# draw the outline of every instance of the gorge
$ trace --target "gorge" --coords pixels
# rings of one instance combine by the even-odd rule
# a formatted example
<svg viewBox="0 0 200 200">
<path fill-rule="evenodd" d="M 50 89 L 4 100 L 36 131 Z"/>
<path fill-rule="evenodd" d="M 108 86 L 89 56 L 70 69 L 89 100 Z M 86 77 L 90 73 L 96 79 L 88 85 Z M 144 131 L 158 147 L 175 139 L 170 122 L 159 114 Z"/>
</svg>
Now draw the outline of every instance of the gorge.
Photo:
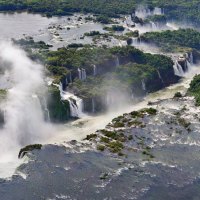
<svg viewBox="0 0 200 200">
<path fill-rule="evenodd" d="M 0 46 L 0 192 L 2 200 L 27 199 L 31 200 L 40 199 L 56 200 L 61 199 L 127 199 L 190 199 L 199 198 L 199 146 L 200 142 L 199 131 L 200 112 L 199 107 L 199 85 L 200 33 L 196 30 L 183 28 L 173 29 L 170 23 L 168 10 L 157 7 L 138 6 L 130 15 L 123 13 L 116 17 L 109 17 L 109 23 L 103 25 L 101 16 L 90 14 L 75 13 L 69 16 L 47 18 L 43 16 L 27 13 L 6 14 L 0 13 L 0 25 L 6 26 L 5 33 L 0 34 L 1 41 Z M 33 33 L 30 28 L 35 24 L 38 24 Z M 17 23 L 23 18 L 22 27 Z"/>
</svg>

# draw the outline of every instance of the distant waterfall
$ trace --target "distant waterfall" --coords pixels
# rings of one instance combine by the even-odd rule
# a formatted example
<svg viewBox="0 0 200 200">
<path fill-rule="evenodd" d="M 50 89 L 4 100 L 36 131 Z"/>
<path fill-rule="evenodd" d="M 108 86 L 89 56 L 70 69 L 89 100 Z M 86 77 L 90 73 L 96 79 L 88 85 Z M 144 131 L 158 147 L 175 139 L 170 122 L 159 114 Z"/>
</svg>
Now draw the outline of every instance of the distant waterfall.
<svg viewBox="0 0 200 200">
<path fill-rule="evenodd" d="M 97 74 L 97 69 L 96 65 L 93 65 L 93 75 L 96 76 Z"/>
<path fill-rule="evenodd" d="M 155 22 L 151 21 L 150 22 L 151 27 L 153 30 L 157 30 L 158 28 L 157 24 Z"/>
<path fill-rule="evenodd" d="M 81 73 L 82 71 L 82 80 L 85 80 L 87 77 L 86 70 L 84 69 L 82 69 Z"/>
<path fill-rule="evenodd" d="M 145 80 L 141 80 L 142 88 L 145 92 L 146 90 L 146 85 L 144 81 Z"/>
<path fill-rule="evenodd" d="M 138 37 L 133 37 L 132 40 L 133 41 L 132 44 L 135 45 L 140 45 L 140 38 Z"/>
<path fill-rule="evenodd" d="M 186 61 L 187 71 L 190 71 L 192 66 L 190 62 L 187 60 Z"/>
<path fill-rule="evenodd" d="M 153 13 L 153 15 L 163 15 L 164 14 L 164 10 L 161 8 L 155 7 Z"/>
<path fill-rule="evenodd" d="M 116 66 L 117 68 L 120 64 L 118 56 L 116 58 Z"/>
<path fill-rule="evenodd" d="M 158 76 L 162 82 L 163 84 L 164 82 L 164 81 L 161 75 L 159 70 L 157 70 Z"/>
<path fill-rule="evenodd" d="M 81 81 L 82 79 L 82 73 L 80 68 L 78 68 L 78 76 Z"/>
<path fill-rule="evenodd" d="M 92 100 L 92 113 L 95 113 L 95 101 L 93 97 Z"/>
<path fill-rule="evenodd" d="M 189 58 L 190 63 L 193 64 L 194 64 L 194 62 L 193 53 L 191 51 Z"/>
<path fill-rule="evenodd" d="M 184 76 L 184 72 L 181 65 L 177 62 L 179 61 L 175 61 L 175 64 L 173 66 L 175 75 L 182 77 Z"/>
<path fill-rule="evenodd" d="M 62 101 L 63 100 L 67 100 L 69 102 L 70 108 L 70 114 L 72 117 L 76 117 L 80 118 L 84 116 L 83 109 L 83 100 L 80 98 L 69 92 L 63 91 L 62 87 L 62 83 L 59 84 L 61 85 L 53 84 L 59 88 Z"/>
<path fill-rule="evenodd" d="M 151 11 L 150 9 L 143 6 L 141 6 L 137 8 L 135 12 L 135 16 L 136 16 L 143 19 L 147 18 L 148 16 L 155 15 L 162 15 L 164 14 L 164 10 L 161 8 L 156 7 Z"/>
<path fill-rule="evenodd" d="M 86 71 L 83 67 L 82 69 L 78 68 L 78 76 L 80 80 L 85 80 L 87 77 Z"/>
<path fill-rule="evenodd" d="M 173 65 L 175 75 L 182 77 L 184 76 L 186 72 L 190 72 L 192 68 L 193 62 L 194 64 L 193 57 L 192 51 L 191 53 L 187 53 L 183 56 L 180 56 L 178 60 L 175 61 L 174 66 Z"/>
<path fill-rule="evenodd" d="M 49 123 L 50 121 L 50 113 L 47 105 L 47 101 L 45 97 L 43 98 L 44 102 L 44 108 L 45 114 L 45 118 Z"/>
</svg>

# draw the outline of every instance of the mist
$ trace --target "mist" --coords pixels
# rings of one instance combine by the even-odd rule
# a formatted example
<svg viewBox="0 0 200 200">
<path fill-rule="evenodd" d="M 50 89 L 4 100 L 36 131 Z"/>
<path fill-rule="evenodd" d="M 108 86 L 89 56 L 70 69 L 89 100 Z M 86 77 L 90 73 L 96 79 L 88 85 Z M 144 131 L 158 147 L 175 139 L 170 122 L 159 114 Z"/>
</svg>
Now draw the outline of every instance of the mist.
<svg viewBox="0 0 200 200">
<path fill-rule="evenodd" d="M 5 157 L 7 163 L 17 159 L 17 154 L 21 147 L 33 143 L 37 143 L 42 141 L 49 136 L 50 132 L 52 129 L 51 125 L 46 123 L 44 119 L 44 115 L 40 104 L 39 95 L 44 96 L 46 91 L 44 79 L 43 69 L 42 65 L 35 63 L 29 59 L 25 52 L 9 42 L 4 42 L 0 44 L 0 69 L 4 74 L 2 78 L 5 84 L 4 85 L 7 89 L 6 99 L 1 103 L 0 108 L 4 113 L 4 124 L 2 129 L 0 129 L 0 166 L 5 161 Z M 12 165 L 11 163 L 8 164 Z"/>
</svg>

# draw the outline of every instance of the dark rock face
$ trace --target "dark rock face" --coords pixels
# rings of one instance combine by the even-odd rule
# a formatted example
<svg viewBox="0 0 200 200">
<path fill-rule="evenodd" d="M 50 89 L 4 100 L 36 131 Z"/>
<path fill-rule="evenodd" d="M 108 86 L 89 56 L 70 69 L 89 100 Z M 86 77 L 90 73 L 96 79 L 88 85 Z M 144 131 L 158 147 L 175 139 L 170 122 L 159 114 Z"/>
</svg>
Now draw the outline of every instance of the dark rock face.
<svg viewBox="0 0 200 200">
<path fill-rule="evenodd" d="M 3 111 L 0 110 L 0 127 L 2 127 L 4 123 L 4 119 L 5 121 L 4 116 L 4 115 Z"/>
<path fill-rule="evenodd" d="M 50 121 L 53 122 L 64 122 L 70 119 L 70 109 L 69 102 L 67 101 L 62 101 L 60 95 L 60 91 L 55 87 L 51 87 L 49 90 L 49 96 L 48 100 L 47 105 L 49 112 Z"/>
<path fill-rule="evenodd" d="M 193 56 L 193 60 L 196 65 L 200 60 L 200 52 L 196 50 L 193 50 L 192 52 Z"/>
</svg>

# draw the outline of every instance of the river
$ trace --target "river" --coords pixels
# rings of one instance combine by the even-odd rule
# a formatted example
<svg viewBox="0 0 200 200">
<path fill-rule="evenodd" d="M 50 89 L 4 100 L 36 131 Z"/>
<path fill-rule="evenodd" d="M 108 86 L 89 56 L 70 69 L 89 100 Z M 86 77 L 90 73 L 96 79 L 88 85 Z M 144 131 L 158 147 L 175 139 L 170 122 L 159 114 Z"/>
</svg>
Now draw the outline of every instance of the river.
<svg viewBox="0 0 200 200">
<path fill-rule="evenodd" d="M 144 173 L 126 172 L 128 168 L 134 168 L 135 166 L 132 165 L 119 168 L 119 164 L 114 162 L 111 157 L 104 157 L 95 152 L 83 153 L 82 155 L 76 154 L 67 154 L 63 146 L 68 142 L 72 140 L 82 141 L 88 134 L 93 133 L 98 129 L 102 129 L 116 116 L 146 107 L 149 101 L 155 101 L 163 99 L 170 99 L 177 91 L 185 93 L 194 75 L 200 73 L 198 66 L 192 66 L 192 70 L 188 73 L 185 76 L 180 82 L 155 93 L 149 94 L 142 102 L 123 107 L 123 109 L 112 111 L 99 116 L 84 116 L 83 118 L 67 124 L 63 125 L 50 126 L 54 133 L 38 141 L 44 144 L 58 144 L 58 146 L 49 146 L 38 154 L 35 161 L 34 155 L 32 159 L 18 160 L 17 155 L 19 149 L 10 155 L 11 157 L 6 157 L 1 160 L 0 175 L 1 178 L 7 178 L 8 183 L 5 188 L 8 190 L 4 194 L 3 199 L 11 199 L 11 193 L 19 199 L 22 192 L 24 197 L 30 199 L 31 191 L 31 186 L 27 192 L 24 182 L 27 178 L 28 185 L 32 181 L 38 192 L 32 199 L 37 199 L 38 195 L 44 195 L 45 199 L 67 199 L 72 199 L 78 189 L 80 196 L 82 191 L 81 184 L 90 184 L 89 189 L 84 188 L 87 192 L 83 198 L 88 198 L 89 190 L 93 194 L 89 198 L 95 199 L 95 194 L 99 195 L 99 199 L 104 197 L 103 190 L 109 183 L 104 183 L 94 180 L 96 175 L 106 169 L 114 169 L 115 173 L 112 178 L 111 187 L 106 188 L 106 195 L 116 195 L 111 192 L 112 187 L 122 186 L 121 183 L 132 183 L 129 176 L 135 180 L 133 188 L 126 187 L 124 191 L 130 192 L 130 194 L 122 194 L 121 199 L 131 198 L 131 190 L 137 198 L 137 188 L 141 193 L 148 190 L 148 184 L 150 181 L 149 174 L 156 168 L 154 172 L 158 175 L 161 168 L 164 172 L 161 175 L 159 181 L 171 170 L 175 173 L 174 166 L 169 164 L 165 159 L 167 167 L 152 165 L 148 168 L 144 162 L 138 163 L 142 165 L 136 167 L 137 171 L 143 164 L 143 170 L 148 170 Z M 89 22 L 80 21 L 76 26 L 77 20 L 81 15 L 77 14 L 68 21 L 68 17 L 60 17 L 46 18 L 36 14 L 18 13 L 13 14 L 0 14 L 0 24 L 2 28 L 0 39 L 4 40 L 12 38 L 22 38 L 25 36 L 32 36 L 36 41 L 43 40 L 49 44 L 53 44 L 55 49 L 63 45 L 71 43 L 73 41 L 79 42 L 81 37 L 86 31 L 95 30 L 103 31 L 102 25 Z M 172 184 L 180 186 L 181 179 L 176 181 L 171 176 Z M 62 28 L 58 31 L 60 36 L 55 36 L 56 28 L 59 24 Z M 72 173 L 66 176 L 67 171 L 71 168 L 75 169 Z M 43 182 L 41 178 L 46 174 L 48 181 Z M 3 184 L 0 184 L 0 193 L 4 191 Z M 156 151 L 158 158 L 163 149 Z M 62 184 L 68 182 L 68 187 L 62 187 Z M 47 189 L 38 188 L 37 185 L 41 187 L 45 185 Z M 151 183 L 151 186 L 159 187 L 158 185 Z M 53 185 L 55 189 L 55 193 L 51 191 Z M 62 194 L 69 191 L 69 196 Z M 192 151 L 193 149 L 198 150 L 196 146 L 190 149 Z M 171 153 L 174 147 L 166 152 Z M 94 186 L 96 188 L 95 193 L 92 190 Z M 15 168 L 22 164 L 17 171 Z M 19 191 L 17 191 L 17 184 L 19 184 Z M 123 177 L 119 175 L 124 171 Z M 35 172 L 32 175 L 30 172 L 31 170 Z M 49 176 L 48 172 L 51 172 L 52 176 Z M 11 178 L 14 172 L 16 176 Z M 195 153 L 194 159 L 193 161 L 197 158 Z M 183 181 L 189 177 L 185 176 Z M 86 43 L 91 42 L 86 39 Z M 64 183 L 59 183 L 60 179 Z M 75 184 L 77 188 L 72 188 Z M 67 27 L 71 29 L 67 31 Z M 89 176 L 91 172 L 93 176 Z M 177 152 L 180 154 L 179 149 Z M 157 190 L 154 194 L 158 193 Z M 166 148 L 170 148 L 168 145 Z M 79 171 L 81 169 L 84 171 Z"/>
</svg>

